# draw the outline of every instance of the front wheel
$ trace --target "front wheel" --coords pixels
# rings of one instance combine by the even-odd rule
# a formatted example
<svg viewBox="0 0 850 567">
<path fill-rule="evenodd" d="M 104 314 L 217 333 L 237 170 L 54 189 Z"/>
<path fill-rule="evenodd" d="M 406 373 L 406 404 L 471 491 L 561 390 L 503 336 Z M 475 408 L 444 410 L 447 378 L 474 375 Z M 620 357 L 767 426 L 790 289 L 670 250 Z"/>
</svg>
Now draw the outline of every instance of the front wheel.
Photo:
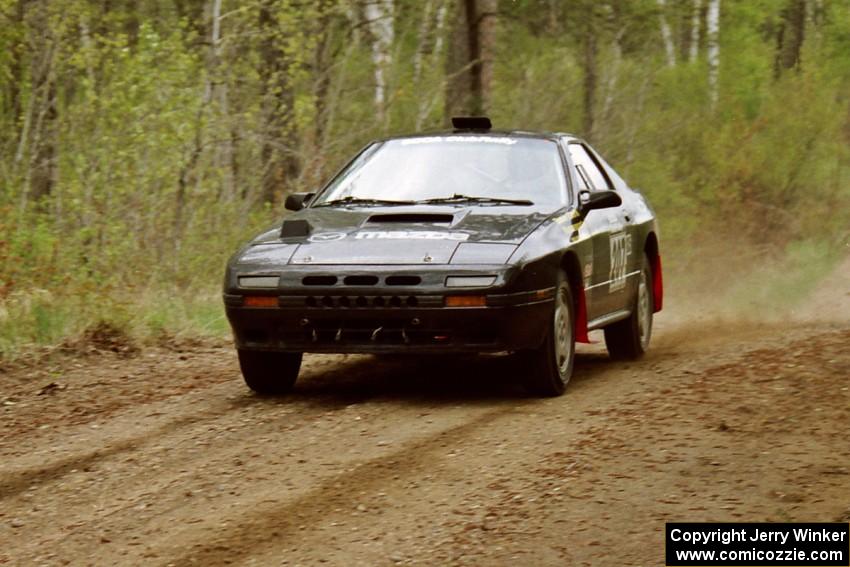
<svg viewBox="0 0 850 567">
<path fill-rule="evenodd" d="M 266 395 L 283 394 L 291 391 L 299 372 L 302 360 L 302 353 L 270 352 L 262 351 L 238 350 L 238 356 L 241 370 L 245 382 L 250 389 L 257 393 Z"/>
<path fill-rule="evenodd" d="M 611 357 L 615 359 L 630 360 L 640 358 L 648 348 L 651 336 L 654 310 L 652 291 L 652 275 L 648 261 L 645 256 L 639 276 L 638 287 L 630 317 L 604 328 L 606 347 Z"/>
<path fill-rule="evenodd" d="M 575 310 L 571 290 L 565 274 L 559 273 L 552 319 L 543 344 L 537 349 L 520 353 L 521 359 L 528 371 L 525 377 L 524 383 L 527 390 L 534 395 L 545 397 L 553 397 L 563 394 L 572 374 L 575 352 Z"/>
</svg>

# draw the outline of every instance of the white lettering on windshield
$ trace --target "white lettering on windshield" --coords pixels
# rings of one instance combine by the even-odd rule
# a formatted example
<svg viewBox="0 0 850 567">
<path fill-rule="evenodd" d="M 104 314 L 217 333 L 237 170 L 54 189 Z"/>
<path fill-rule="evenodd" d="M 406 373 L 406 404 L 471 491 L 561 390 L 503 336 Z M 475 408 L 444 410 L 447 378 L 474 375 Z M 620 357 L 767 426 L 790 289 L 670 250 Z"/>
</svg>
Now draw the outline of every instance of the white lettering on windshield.
<svg viewBox="0 0 850 567">
<path fill-rule="evenodd" d="M 422 137 L 405 139 L 401 140 L 401 146 L 437 143 L 455 142 L 464 143 L 487 143 L 505 145 L 513 145 L 517 143 L 517 140 L 506 137 L 480 136 L 434 136 L 430 137 Z"/>
</svg>

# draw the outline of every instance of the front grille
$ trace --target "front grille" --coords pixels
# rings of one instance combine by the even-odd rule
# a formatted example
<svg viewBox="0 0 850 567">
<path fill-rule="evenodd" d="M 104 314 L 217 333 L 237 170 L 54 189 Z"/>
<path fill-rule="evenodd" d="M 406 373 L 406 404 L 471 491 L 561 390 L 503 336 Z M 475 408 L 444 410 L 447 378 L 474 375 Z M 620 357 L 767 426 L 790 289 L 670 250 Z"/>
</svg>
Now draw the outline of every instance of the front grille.
<svg viewBox="0 0 850 567">
<path fill-rule="evenodd" d="M 390 276 L 385 279 L 386 285 L 391 286 L 415 286 L 421 283 L 421 276 L 397 275 L 395 276 Z"/>
<path fill-rule="evenodd" d="M 369 286 L 376 285 L 379 281 L 377 276 L 371 275 L 351 275 L 345 277 L 343 281 L 344 285 L 359 286 Z"/>
<path fill-rule="evenodd" d="M 358 294 L 336 295 L 326 295 L 312 294 L 310 295 L 283 295 L 278 297 L 280 307 L 284 309 L 349 309 L 353 310 L 364 309 L 377 309 L 400 310 L 419 308 L 444 308 L 444 299 L 442 295 L 362 295 Z"/>
<path fill-rule="evenodd" d="M 338 277 L 331 275 L 318 275 L 316 276 L 307 276 L 302 279 L 302 284 L 306 286 L 332 286 L 336 284 Z"/>
<path fill-rule="evenodd" d="M 337 286 L 340 282 L 346 286 L 358 286 L 362 287 L 378 285 L 381 281 L 379 277 L 375 275 L 363 274 L 353 274 L 341 277 L 330 274 L 321 274 L 317 275 L 304 276 L 301 280 L 301 285 L 314 287 L 319 286 L 330 287 Z M 419 286 L 422 282 L 422 277 L 418 275 L 408 275 L 398 274 L 384 277 L 384 284 L 390 286 Z"/>
</svg>

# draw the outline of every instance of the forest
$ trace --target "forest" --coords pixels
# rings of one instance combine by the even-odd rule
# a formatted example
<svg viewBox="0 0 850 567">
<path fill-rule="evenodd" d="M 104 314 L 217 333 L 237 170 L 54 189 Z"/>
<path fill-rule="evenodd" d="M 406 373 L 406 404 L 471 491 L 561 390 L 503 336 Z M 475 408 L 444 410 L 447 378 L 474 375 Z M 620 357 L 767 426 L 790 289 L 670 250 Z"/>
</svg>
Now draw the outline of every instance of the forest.
<svg viewBox="0 0 850 567">
<path fill-rule="evenodd" d="M 631 184 L 647 194 L 660 218 L 665 262 L 674 283 L 702 294 L 735 281 L 740 300 L 790 301 L 846 254 L 850 241 L 850 1 L 837 0 L 0 0 L 0 357 L 12 356 L 28 345 L 53 345 L 104 323 L 144 340 L 177 335 L 224 335 L 227 329 L 219 296 L 225 260 L 247 237 L 284 217 L 283 200 L 289 192 L 317 189 L 368 140 L 391 134 L 446 128 L 453 114 L 488 114 L 496 127 L 572 132 L 590 141 Z M 703 272 L 702 289 L 685 278 Z"/>
</svg>

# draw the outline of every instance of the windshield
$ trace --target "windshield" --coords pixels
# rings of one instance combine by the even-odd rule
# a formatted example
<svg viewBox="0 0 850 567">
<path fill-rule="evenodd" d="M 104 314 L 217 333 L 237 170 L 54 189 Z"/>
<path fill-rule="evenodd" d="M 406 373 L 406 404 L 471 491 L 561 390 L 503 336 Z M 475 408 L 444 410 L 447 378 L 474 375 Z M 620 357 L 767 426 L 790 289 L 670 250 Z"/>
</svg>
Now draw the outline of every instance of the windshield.
<svg viewBox="0 0 850 567">
<path fill-rule="evenodd" d="M 490 136 L 456 135 L 395 139 L 371 146 L 335 178 L 312 206 L 338 201 L 355 203 L 359 201 L 374 201 L 378 204 L 393 204 L 386 201 L 406 203 L 445 199 L 449 202 L 469 202 L 468 198 L 490 199 L 490 204 L 508 204 L 512 201 L 559 207 L 566 203 L 566 188 L 561 159 L 556 143 L 543 139 Z"/>
</svg>

